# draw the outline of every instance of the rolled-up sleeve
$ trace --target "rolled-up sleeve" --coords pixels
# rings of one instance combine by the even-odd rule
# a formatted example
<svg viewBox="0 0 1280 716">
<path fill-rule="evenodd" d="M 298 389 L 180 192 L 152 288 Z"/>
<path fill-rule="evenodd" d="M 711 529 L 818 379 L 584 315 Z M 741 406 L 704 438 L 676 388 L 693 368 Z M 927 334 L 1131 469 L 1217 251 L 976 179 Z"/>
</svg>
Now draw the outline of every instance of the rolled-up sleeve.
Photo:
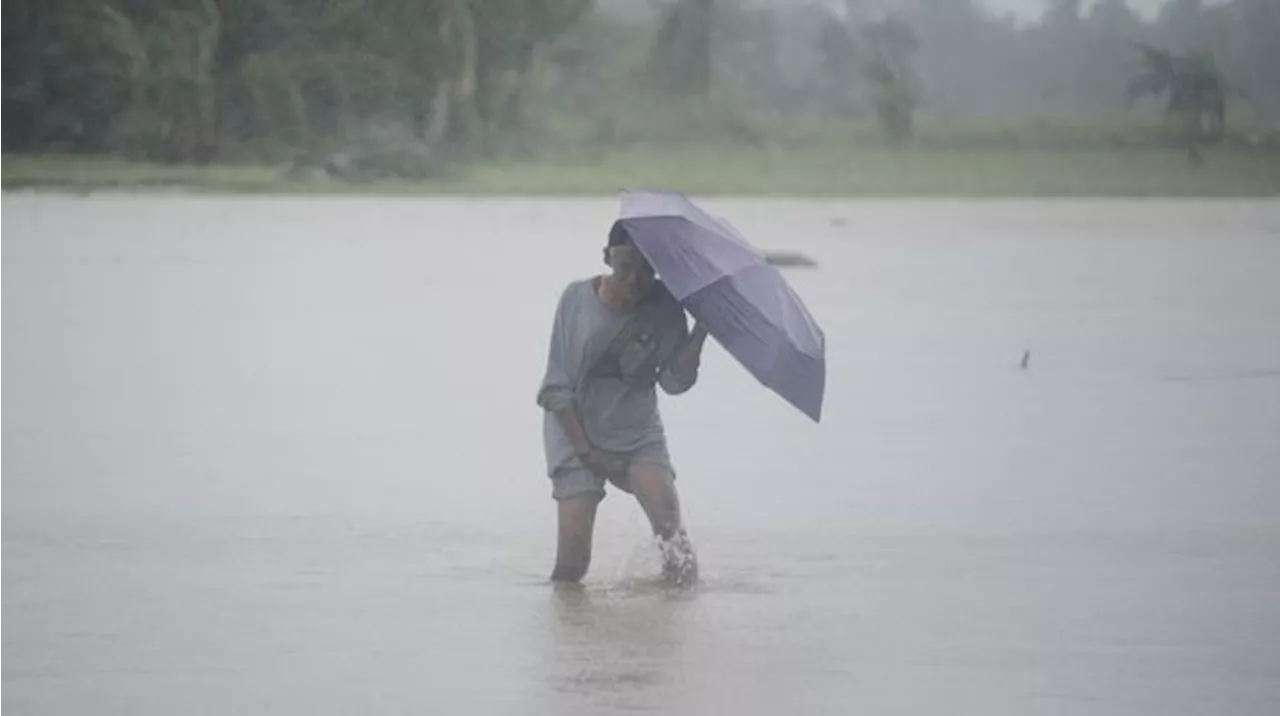
<svg viewBox="0 0 1280 716">
<path fill-rule="evenodd" d="M 573 404 L 574 384 L 567 362 L 568 354 L 566 347 L 566 312 L 568 301 L 568 289 L 562 294 L 558 303 L 553 323 L 544 377 L 537 393 L 536 403 L 546 411 L 555 411 Z"/>
</svg>

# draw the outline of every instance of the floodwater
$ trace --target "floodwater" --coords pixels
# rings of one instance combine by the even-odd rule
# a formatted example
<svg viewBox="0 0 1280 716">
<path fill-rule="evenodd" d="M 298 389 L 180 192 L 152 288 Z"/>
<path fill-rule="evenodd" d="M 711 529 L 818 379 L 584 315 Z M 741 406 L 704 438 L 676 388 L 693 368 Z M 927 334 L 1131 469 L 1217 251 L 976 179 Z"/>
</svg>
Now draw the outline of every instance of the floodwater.
<svg viewBox="0 0 1280 716">
<path fill-rule="evenodd" d="M 581 590 L 548 586 L 555 527 L 535 402 L 554 304 L 564 282 L 600 270 L 600 245 L 617 205 L 612 200 L 284 198 L 6 194 L 3 199 L 3 707 L 6 714 L 461 713 L 1277 714 L 1280 708 L 1280 203 L 1239 201 L 891 201 L 705 200 L 762 248 L 802 250 L 821 266 L 789 273 L 829 338 L 825 420 L 817 426 L 761 387 L 712 343 L 694 391 L 662 402 L 687 520 L 705 576 L 694 592 L 665 591 L 639 507 L 616 491 L 601 505 L 594 566 Z"/>
</svg>

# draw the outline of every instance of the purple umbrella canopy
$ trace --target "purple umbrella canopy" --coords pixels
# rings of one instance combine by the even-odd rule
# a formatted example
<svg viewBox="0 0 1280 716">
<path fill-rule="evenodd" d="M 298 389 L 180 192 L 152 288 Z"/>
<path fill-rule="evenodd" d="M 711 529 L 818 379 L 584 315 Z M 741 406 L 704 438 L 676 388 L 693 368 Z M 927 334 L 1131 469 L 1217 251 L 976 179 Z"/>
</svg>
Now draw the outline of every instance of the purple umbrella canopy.
<svg viewBox="0 0 1280 716">
<path fill-rule="evenodd" d="M 673 295 L 739 363 L 761 382 L 816 422 L 820 421 L 825 383 L 825 334 L 778 270 L 730 224 L 701 210 L 680 192 L 662 190 L 621 191 L 620 223 Z"/>
</svg>

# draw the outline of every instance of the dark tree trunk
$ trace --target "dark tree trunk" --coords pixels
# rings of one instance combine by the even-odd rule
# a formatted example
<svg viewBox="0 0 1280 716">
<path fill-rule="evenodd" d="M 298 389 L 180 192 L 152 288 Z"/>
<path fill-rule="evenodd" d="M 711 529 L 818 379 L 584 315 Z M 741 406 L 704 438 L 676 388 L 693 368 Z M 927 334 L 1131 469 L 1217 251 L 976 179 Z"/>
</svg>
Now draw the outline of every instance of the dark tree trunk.
<svg viewBox="0 0 1280 716">
<path fill-rule="evenodd" d="M 1182 124 L 1182 133 L 1188 155 L 1188 161 L 1192 164 L 1198 166 L 1204 161 L 1200 146 L 1202 132 L 1201 119 L 1202 115 L 1199 107 L 1189 106 L 1181 112 Z"/>
</svg>

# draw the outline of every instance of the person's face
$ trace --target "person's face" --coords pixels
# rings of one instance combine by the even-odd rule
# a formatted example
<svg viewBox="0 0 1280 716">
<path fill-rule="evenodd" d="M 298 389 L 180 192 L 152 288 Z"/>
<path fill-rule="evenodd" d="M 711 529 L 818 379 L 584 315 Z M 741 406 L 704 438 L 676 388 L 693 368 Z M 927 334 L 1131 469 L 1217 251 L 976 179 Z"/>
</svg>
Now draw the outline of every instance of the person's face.
<svg viewBox="0 0 1280 716">
<path fill-rule="evenodd" d="M 609 252 L 609 263 L 618 286 L 629 301 L 634 302 L 643 297 L 653 286 L 655 279 L 655 273 L 653 268 L 639 251 L 633 245 L 613 246 Z"/>
</svg>

